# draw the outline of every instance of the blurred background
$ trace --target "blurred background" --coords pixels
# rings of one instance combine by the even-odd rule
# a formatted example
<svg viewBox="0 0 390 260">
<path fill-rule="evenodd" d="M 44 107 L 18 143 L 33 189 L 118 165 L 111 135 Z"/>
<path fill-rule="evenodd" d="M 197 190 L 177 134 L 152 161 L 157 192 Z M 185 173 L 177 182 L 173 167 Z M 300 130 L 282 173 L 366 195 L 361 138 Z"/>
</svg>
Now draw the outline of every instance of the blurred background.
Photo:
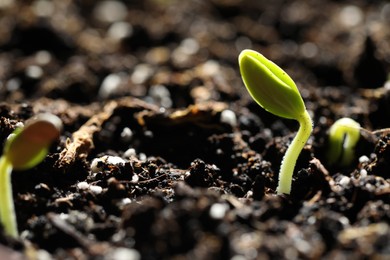
<svg viewBox="0 0 390 260">
<path fill-rule="evenodd" d="M 201 99 L 218 99 L 235 100 L 243 94 L 237 64 L 238 53 L 247 47 L 258 50 L 284 68 L 297 82 L 300 87 L 315 86 L 345 86 L 349 88 L 378 88 L 383 86 L 387 78 L 390 60 L 390 3 L 386 1 L 337 1 L 319 0 L 309 1 L 301 0 L 289 1 L 277 0 L 271 1 L 233 0 L 144 0 L 140 1 L 46 0 L 26 1 L 0 0 L 0 100 L 17 101 L 34 97 L 63 98 L 71 102 L 84 103 L 126 95 L 141 97 L 152 96 L 153 101 L 168 107 L 182 107 Z M 176 98 L 170 101 L 160 101 L 162 93 L 168 93 Z M 205 93 L 199 86 L 211 87 L 220 89 Z"/>
</svg>

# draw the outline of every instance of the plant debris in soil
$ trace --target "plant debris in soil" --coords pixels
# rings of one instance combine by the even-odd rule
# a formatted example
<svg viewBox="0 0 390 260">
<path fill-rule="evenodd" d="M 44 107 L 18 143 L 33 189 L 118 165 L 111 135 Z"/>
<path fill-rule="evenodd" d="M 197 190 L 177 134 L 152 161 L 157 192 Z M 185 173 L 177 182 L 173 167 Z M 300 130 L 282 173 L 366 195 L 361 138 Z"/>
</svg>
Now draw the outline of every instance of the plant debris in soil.
<svg viewBox="0 0 390 260">
<path fill-rule="evenodd" d="M 0 149 L 8 136 L 20 123 L 41 112 L 53 113 L 63 121 L 64 130 L 44 161 L 29 171 L 13 171 L 12 182 L 20 239 L 11 239 L 0 228 L 0 259 L 321 259 L 389 259 L 390 254 L 390 124 L 389 81 L 390 48 L 389 43 L 390 5 L 383 1 L 271 1 L 229 0 L 186 1 L 170 0 L 118 1 L 22 1 L 0 1 Z M 314 131 L 299 157 L 294 174 L 291 195 L 275 195 L 281 160 L 298 127 L 296 122 L 275 117 L 262 109 L 250 98 L 242 83 L 237 62 L 238 53 L 247 47 L 258 50 L 285 69 L 297 83 L 314 122 Z M 340 117 L 351 117 L 363 127 L 354 162 L 345 168 L 329 165 L 326 159 L 327 130 Z"/>
</svg>

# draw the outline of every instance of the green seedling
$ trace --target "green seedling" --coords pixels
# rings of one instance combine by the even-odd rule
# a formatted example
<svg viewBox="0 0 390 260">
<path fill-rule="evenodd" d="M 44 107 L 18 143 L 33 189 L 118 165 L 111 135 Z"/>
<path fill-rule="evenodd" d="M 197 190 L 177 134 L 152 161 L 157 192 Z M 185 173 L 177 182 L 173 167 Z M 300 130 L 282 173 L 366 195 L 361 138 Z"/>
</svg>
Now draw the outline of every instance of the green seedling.
<svg viewBox="0 0 390 260">
<path fill-rule="evenodd" d="M 279 174 L 279 181 L 277 189 L 277 194 L 290 194 L 291 190 L 292 178 L 296 162 L 299 155 L 305 144 L 310 136 L 313 127 L 311 118 L 306 108 L 302 98 L 294 82 L 287 73 L 274 63 L 266 58 L 261 54 L 252 50 L 243 50 L 239 56 L 239 65 L 242 78 L 245 85 L 252 98 L 262 107 L 269 112 L 273 114 L 284 118 L 297 120 L 300 126 L 296 136 L 287 150 L 282 161 Z"/>
<path fill-rule="evenodd" d="M 329 165 L 337 165 L 343 167 L 349 166 L 352 162 L 355 156 L 354 149 L 360 137 L 360 124 L 350 118 L 340 118 L 330 127 L 328 137 L 329 135 L 328 142 L 327 157 Z"/>
<path fill-rule="evenodd" d="M 13 170 L 24 170 L 32 168 L 41 162 L 46 156 L 49 150 L 51 143 L 58 138 L 62 127 L 62 122 L 58 117 L 50 114 L 41 114 L 27 121 L 24 127 L 18 128 L 8 137 L 4 146 L 3 154 L 0 158 L 0 220 L 6 233 L 7 234 L 13 237 L 17 237 L 18 233 L 15 213 L 12 193 L 11 174 Z"/>
</svg>

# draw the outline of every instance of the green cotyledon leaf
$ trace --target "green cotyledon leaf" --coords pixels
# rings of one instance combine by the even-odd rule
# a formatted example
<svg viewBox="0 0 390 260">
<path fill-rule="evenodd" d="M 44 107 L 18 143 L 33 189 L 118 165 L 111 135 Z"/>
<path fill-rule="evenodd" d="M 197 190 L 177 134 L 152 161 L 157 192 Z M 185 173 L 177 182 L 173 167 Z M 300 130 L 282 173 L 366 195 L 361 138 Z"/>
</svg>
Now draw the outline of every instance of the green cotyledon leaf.
<svg viewBox="0 0 390 260">
<path fill-rule="evenodd" d="M 11 163 L 14 169 L 19 170 L 23 170 L 31 168 L 37 165 L 44 159 L 48 152 L 50 146 L 53 141 L 58 138 L 62 127 L 62 122 L 58 117 L 51 114 L 39 114 L 34 118 L 29 120 L 24 127 L 15 130 L 6 141 L 4 149 L 4 154 Z"/>
<path fill-rule="evenodd" d="M 261 54 L 252 50 L 243 50 L 239 56 L 239 63 L 241 75 L 244 83 L 248 91 L 254 100 L 262 107 L 269 112 L 278 116 L 290 119 L 296 119 L 304 113 L 306 109 L 302 98 L 294 82 L 287 73 L 274 63 L 266 58 Z"/>
<path fill-rule="evenodd" d="M 354 157 L 354 149 L 360 138 L 360 124 L 354 120 L 350 118 L 345 117 L 339 119 L 330 127 L 329 132 L 328 146 L 327 151 L 328 163 L 332 165 L 337 164 L 340 166 L 346 166 L 350 165 L 353 161 Z"/>
</svg>

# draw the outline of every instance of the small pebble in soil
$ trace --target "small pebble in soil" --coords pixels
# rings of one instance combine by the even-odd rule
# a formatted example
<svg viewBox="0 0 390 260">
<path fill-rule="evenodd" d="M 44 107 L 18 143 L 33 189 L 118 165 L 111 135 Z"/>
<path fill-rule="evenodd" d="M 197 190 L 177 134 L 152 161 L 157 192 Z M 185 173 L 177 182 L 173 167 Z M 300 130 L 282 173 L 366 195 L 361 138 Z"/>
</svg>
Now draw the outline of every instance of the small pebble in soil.
<svg viewBox="0 0 390 260">
<path fill-rule="evenodd" d="M 147 159 L 147 158 L 146 154 L 142 153 L 140 153 L 139 156 L 139 160 L 144 161 L 148 160 Z"/>
<path fill-rule="evenodd" d="M 350 178 L 346 176 L 344 176 L 340 179 L 339 183 L 341 186 L 346 187 L 348 186 L 350 182 Z"/>
<path fill-rule="evenodd" d="M 45 250 L 41 249 L 39 251 L 38 249 L 35 253 L 35 255 L 36 259 L 47 260 L 53 259 L 52 258 L 49 252 Z"/>
<path fill-rule="evenodd" d="M 150 101 L 149 99 L 145 100 L 150 103 L 153 103 L 157 105 L 161 106 L 165 108 L 169 108 L 172 107 L 172 102 L 170 93 L 168 89 L 163 85 L 154 85 L 150 87 L 149 91 Z"/>
<path fill-rule="evenodd" d="M 221 123 L 226 123 L 232 126 L 232 127 L 236 127 L 237 125 L 237 119 L 236 114 L 231 110 L 227 109 L 223 111 L 222 110 L 220 117 Z"/>
<path fill-rule="evenodd" d="M 124 38 L 129 37 L 131 36 L 133 32 L 133 28 L 131 24 L 130 24 L 126 22 L 120 21 L 112 24 L 109 28 L 107 32 L 107 36 L 115 40 L 120 40 Z"/>
<path fill-rule="evenodd" d="M 106 22 L 110 23 L 124 20 L 127 15 L 127 9 L 125 5 L 122 3 L 123 2 L 110 0 L 111 1 L 103 1 L 99 2 L 93 11 L 93 14 L 96 20 L 98 20 L 102 22 Z"/>
<path fill-rule="evenodd" d="M 52 16 L 55 9 L 54 10 L 54 5 L 51 1 L 41 0 L 37 0 L 39 1 L 34 1 L 32 5 L 33 10 L 36 15 L 42 17 L 48 17 Z"/>
<path fill-rule="evenodd" d="M 139 179 L 139 176 L 137 174 L 133 174 L 131 181 L 131 183 L 138 183 Z"/>
<path fill-rule="evenodd" d="M 123 198 L 121 201 L 122 204 L 124 205 L 128 204 L 132 202 L 130 198 Z"/>
<path fill-rule="evenodd" d="M 103 189 L 101 186 L 94 185 L 90 185 L 89 190 L 90 188 L 90 191 L 96 195 L 98 195 L 102 193 Z"/>
<path fill-rule="evenodd" d="M 200 74 L 204 75 L 206 77 L 211 77 L 214 75 L 218 74 L 220 70 L 220 66 L 218 62 L 214 60 L 209 60 L 200 66 L 201 72 Z"/>
<path fill-rule="evenodd" d="M 312 58 L 316 56 L 318 52 L 318 50 L 317 46 L 313 43 L 309 42 L 304 42 L 300 47 L 300 52 L 302 56 L 309 59 L 310 58 Z"/>
<path fill-rule="evenodd" d="M 195 103 L 199 103 L 208 101 L 212 98 L 212 94 L 210 90 L 207 87 L 203 86 L 196 86 L 198 87 L 194 87 L 190 92 L 191 96 L 195 101 Z"/>
<path fill-rule="evenodd" d="M 122 130 L 121 135 L 121 137 L 122 141 L 127 142 L 128 142 L 132 139 L 133 135 L 133 134 L 132 130 L 128 127 L 126 127 Z"/>
<path fill-rule="evenodd" d="M 363 178 L 367 177 L 367 171 L 365 169 L 361 169 L 363 170 L 360 170 L 360 177 Z"/>
<path fill-rule="evenodd" d="M 141 259 L 141 255 L 140 254 L 137 250 L 128 248 L 126 248 L 120 247 L 122 248 L 117 248 L 107 254 L 107 256 L 103 259 L 112 260 L 110 259 L 121 260 L 126 260 L 130 259 L 133 260 L 137 260 Z"/>
<path fill-rule="evenodd" d="M 175 49 L 172 54 L 174 60 L 175 58 L 177 62 L 183 61 L 189 57 L 187 56 L 193 55 L 198 52 L 199 48 L 199 44 L 198 41 L 193 38 L 186 38 L 188 39 L 184 39 L 176 49 Z"/>
<path fill-rule="evenodd" d="M 86 182 L 82 181 L 84 182 L 80 182 L 77 184 L 77 188 L 81 190 L 86 190 L 88 189 L 90 185 Z"/>
<path fill-rule="evenodd" d="M 341 10 L 339 18 L 340 18 L 340 21 L 344 26 L 349 27 L 353 27 L 357 25 L 362 22 L 364 16 L 362 10 L 358 7 L 354 5 L 348 5 L 341 9 Z"/>
<path fill-rule="evenodd" d="M 226 204 L 220 203 L 216 203 L 212 205 L 209 212 L 211 218 L 216 219 L 223 219 L 225 215 L 229 208 L 230 207 Z"/>
<path fill-rule="evenodd" d="M 184 67 L 190 62 L 192 55 L 196 54 L 198 52 L 199 48 L 199 44 L 195 39 L 191 38 L 188 38 L 183 40 L 179 46 L 173 51 L 172 55 L 172 59 L 174 64 L 179 67 Z"/>
<path fill-rule="evenodd" d="M 24 127 L 24 123 L 22 122 L 18 122 L 15 124 L 15 128 L 19 128 Z"/>
<path fill-rule="evenodd" d="M 34 189 L 36 193 L 37 194 L 41 196 L 50 196 L 50 192 L 51 190 L 49 186 L 47 184 L 43 183 L 41 183 L 37 184 L 34 188 Z"/>
<path fill-rule="evenodd" d="M 125 158 L 129 158 L 135 156 L 136 156 L 136 150 L 133 148 L 129 148 L 129 149 L 125 151 L 123 155 Z"/>
<path fill-rule="evenodd" d="M 101 156 L 103 157 L 93 159 L 91 165 L 91 172 L 93 173 L 97 173 L 103 169 L 104 165 L 118 165 L 125 164 L 126 162 L 125 160 L 120 157 L 116 156 L 112 156 L 104 155 L 106 156 Z"/>
<path fill-rule="evenodd" d="M 109 97 L 110 97 L 111 94 L 115 93 L 118 89 L 121 83 L 121 79 L 120 75 L 116 74 L 110 74 L 104 78 L 100 87 L 98 94 L 100 98 L 105 99 Z"/>
<path fill-rule="evenodd" d="M 240 255 L 236 255 L 232 257 L 231 260 L 247 260 L 248 258 L 244 256 Z"/>
<path fill-rule="evenodd" d="M 170 52 L 169 48 L 163 47 L 155 47 L 148 51 L 145 57 L 148 63 L 160 65 L 165 63 L 169 61 L 170 56 Z"/>
<path fill-rule="evenodd" d="M 7 91 L 11 92 L 15 91 L 19 89 L 21 84 L 21 80 L 16 78 L 11 78 L 13 79 L 8 80 L 6 84 L 6 87 Z"/>
<path fill-rule="evenodd" d="M 45 65 L 49 63 L 52 59 L 50 52 L 43 50 L 41 51 L 36 52 L 35 57 L 35 61 L 40 65 Z"/>
<path fill-rule="evenodd" d="M 359 158 L 359 163 L 368 163 L 370 159 L 365 155 L 364 155 L 360 157 Z"/>
<path fill-rule="evenodd" d="M 28 66 L 25 71 L 26 76 L 32 79 L 38 79 L 42 77 L 43 73 L 43 71 L 41 67 L 36 65 L 30 65 L 32 66 Z"/>
<path fill-rule="evenodd" d="M 199 43 L 193 38 L 187 38 L 182 41 L 180 45 L 181 51 L 188 55 L 192 55 L 196 53 L 199 49 Z"/>
<path fill-rule="evenodd" d="M 150 65 L 146 64 L 140 64 L 136 66 L 131 76 L 131 79 L 134 84 L 142 84 L 152 76 L 154 72 L 154 70 Z"/>
</svg>

